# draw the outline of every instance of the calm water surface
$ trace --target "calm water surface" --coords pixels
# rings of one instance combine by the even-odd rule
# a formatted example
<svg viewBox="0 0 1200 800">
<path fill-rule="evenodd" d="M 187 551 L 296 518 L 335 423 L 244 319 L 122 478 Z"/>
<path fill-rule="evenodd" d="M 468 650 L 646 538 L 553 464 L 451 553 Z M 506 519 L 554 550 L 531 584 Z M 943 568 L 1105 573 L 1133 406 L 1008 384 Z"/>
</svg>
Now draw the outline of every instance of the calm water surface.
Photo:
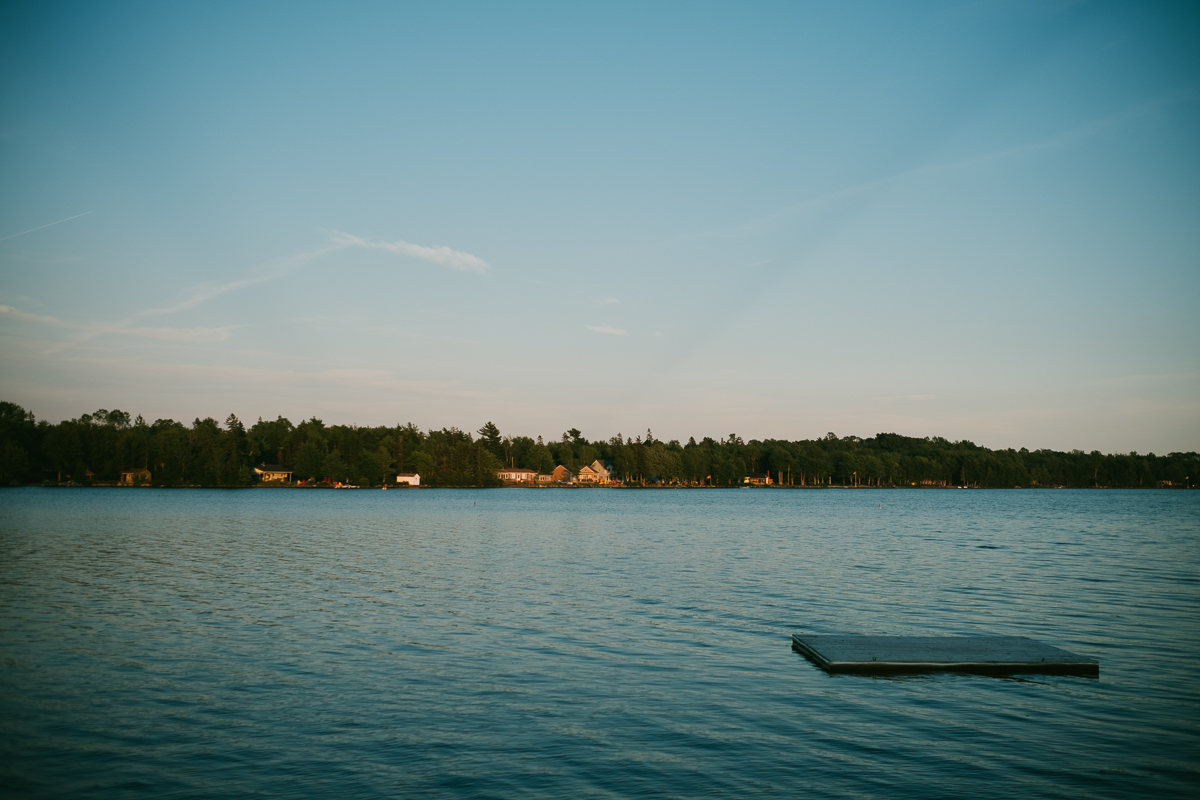
<svg viewBox="0 0 1200 800">
<path fill-rule="evenodd" d="M 554 490 L 243 491 L 30 489 L 0 491 L 0 788 L 19 796 L 187 797 L 344 795 L 350 797 L 694 797 L 750 795 L 837 797 L 1194 797 L 1200 789 L 1200 492 L 827 490 L 562 491 Z M 1101 678 L 936 676 L 881 679 L 826 675 L 790 649 L 790 632 L 1025 635 L 1101 660 Z"/>
</svg>

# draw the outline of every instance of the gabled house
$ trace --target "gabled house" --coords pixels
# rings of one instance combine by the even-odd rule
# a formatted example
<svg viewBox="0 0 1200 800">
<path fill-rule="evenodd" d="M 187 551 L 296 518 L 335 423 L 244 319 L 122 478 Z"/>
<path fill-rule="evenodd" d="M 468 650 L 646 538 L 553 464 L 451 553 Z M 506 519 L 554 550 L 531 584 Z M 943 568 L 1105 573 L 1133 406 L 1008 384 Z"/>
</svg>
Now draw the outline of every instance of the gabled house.
<svg viewBox="0 0 1200 800">
<path fill-rule="evenodd" d="M 397 485 L 420 486 L 420 475 L 415 473 L 406 473 L 404 474 L 398 474 L 396 478 Z"/>
<path fill-rule="evenodd" d="M 557 465 L 550 475 L 553 482 L 562 483 L 570 483 L 572 480 L 572 474 L 569 469 L 562 465 Z"/>
<path fill-rule="evenodd" d="M 611 466 L 597 459 L 591 464 L 580 469 L 576 477 L 576 483 L 608 484 L 611 480 Z"/>
</svg>

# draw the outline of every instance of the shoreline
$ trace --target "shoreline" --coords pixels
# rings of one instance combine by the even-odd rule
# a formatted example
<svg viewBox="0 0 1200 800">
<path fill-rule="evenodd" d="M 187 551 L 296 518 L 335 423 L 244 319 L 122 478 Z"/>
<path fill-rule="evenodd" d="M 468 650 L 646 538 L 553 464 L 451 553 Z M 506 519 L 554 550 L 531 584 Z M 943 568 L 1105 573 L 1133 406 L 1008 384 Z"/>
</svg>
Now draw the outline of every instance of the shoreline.
<svg viewBox="0 0 1200 800">
<path fill-rule="evenodd" d="M 1140 487 L 1110 487 L 1106 486 L 1074 487 L 1060 485 L 1046 486 L 983 487 L 979 486 L 905 486 L 901 485 L 879 486 L 830 485 L 820 486 L 682 486 L 678 485 L 658 486 L 546 486 L 524 485 L 488 486 L 470 485 L 424 486 L 308 486 L 291 484 L 283 485 L 200 485 L 142 484 L 134 485 L 114 483 L 64 484 L 24 484 L 5 486 L 0 489 L 34 488 L 63 489 L 99 488 L 106 489 L 212 489 L 235 490 L 298 490 L 379 491 L 388 490 L 417 491 L 435 489 L 458 489 L 489 490 L 502 489 L 525 490 L 713 490 L 749 490 L 764 491 L 797 490 L 815 491 L 828 490 L 980 490 L 984 491 L 1043 490 L 1064 490 L 1069 489 L 1091 491 L 1117 490 L 1124 491 L 1185 491 L 1198 487 L 1170 486 Z"/>
</svg>

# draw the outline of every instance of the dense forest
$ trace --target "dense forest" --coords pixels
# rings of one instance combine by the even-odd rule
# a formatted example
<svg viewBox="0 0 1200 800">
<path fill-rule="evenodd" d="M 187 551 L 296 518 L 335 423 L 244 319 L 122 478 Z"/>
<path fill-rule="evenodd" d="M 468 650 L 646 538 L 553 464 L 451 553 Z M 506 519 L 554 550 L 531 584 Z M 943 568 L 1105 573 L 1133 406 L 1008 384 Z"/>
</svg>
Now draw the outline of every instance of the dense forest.
<svg viewBox="0 0 1200 800">
<path fill-rule="evenodd" d="M 506 465 L 549 472 L 560 463 L 573 472 L 597 459 L 607 461 L 627 486 L 698 485 L 725 487 L 742 485 L 747 476 L 769 474 L 774 484 L 799 487 L 840 486 L 1106 487 L 1143 488 L 1192 486 L 1200 469 L 1198 453 L 1102 454 L 1098 451 L 990 450 L 967 441 L 907 437 L 887 432 L 868 438 L 830 434 L 812 441 L 744 440 L 735 434 L 717 439 L 660 442 L 649 430 L 642 436 L 590 441 L 574 428 L 555 441 L 503 435 L 490 421 L 473 434 L 454 428 L 424 431 L 411 424 L 393 427 L 328 426 L 315 417 L 295 424 L 283 417 L 246 426 L 232 414 L 222 424 L 211 418 L 194 420 L 190 426 L 171 420 L 146 421 L 119 410 L 101 410 L 52 425 L 15 404 L 0 401 L 0 486 L 31 484 L 104 484 L 117 482 L 123 470 L 148 469 L 154 486 L 244 486 L 252 484 L 255 464 L 280 464 L 310 484 L 341 482 L 370 487 L 393 482 L 397 473 L 419 473 L 425 486 L 496 486 L 498 469 Z"/>
</svg>

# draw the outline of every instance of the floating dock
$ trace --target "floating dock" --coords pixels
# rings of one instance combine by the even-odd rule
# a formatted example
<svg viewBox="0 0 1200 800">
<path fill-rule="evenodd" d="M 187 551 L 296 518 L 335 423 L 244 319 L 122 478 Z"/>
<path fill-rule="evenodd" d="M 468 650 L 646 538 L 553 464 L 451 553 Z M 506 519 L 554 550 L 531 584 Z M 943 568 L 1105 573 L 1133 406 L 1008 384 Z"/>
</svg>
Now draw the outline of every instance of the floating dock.
<svg viewBox="0 0 1200 800">
<path fill-rule="evenodd" d="M 792 634 L 793 647 L 829 673 L 888 674 L 934 672 L 961 672 L 997 675 L 1028 674 L 1051 674 L 1099 677 L 1099 662 L 1025 637 L 1009 636 L 950 636 L 940 637 L 918 636 L 810 635 Z"/>
</svg>

